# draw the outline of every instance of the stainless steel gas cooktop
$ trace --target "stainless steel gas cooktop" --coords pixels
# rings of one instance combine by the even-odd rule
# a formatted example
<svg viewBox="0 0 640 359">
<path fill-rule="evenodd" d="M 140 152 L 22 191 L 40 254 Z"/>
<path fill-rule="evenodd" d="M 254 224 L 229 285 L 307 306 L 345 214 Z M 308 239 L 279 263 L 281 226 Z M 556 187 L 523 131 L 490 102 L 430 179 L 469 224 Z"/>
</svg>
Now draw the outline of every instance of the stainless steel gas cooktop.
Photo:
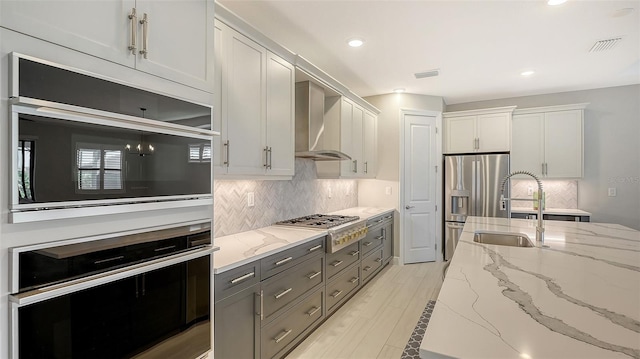
<svg viewBox="0 0 640 359">
<path fill-rule="evenodd" d="M 327 244 L 326 248 L 328 253 L 333 253 L 365 237 L 367 232 L 366 221 L 357 216 L 325 215 L 317 214 L 301 217 L 275 223 L 277 225 L 290 226 L 310 229 L 327 230 Z"/>
<path fill-rule="evenodd" d="M 347 223 L 358 220 L 360 218 L 357 216 L 346 216 L 334 215 L 312 214 L 314 215 L 305 216 L 288 220 L 277 222 L 276 225 L 284 225 L 291 226 L 312 228 L 327 229 L 341 225 Z"/>
</svg>

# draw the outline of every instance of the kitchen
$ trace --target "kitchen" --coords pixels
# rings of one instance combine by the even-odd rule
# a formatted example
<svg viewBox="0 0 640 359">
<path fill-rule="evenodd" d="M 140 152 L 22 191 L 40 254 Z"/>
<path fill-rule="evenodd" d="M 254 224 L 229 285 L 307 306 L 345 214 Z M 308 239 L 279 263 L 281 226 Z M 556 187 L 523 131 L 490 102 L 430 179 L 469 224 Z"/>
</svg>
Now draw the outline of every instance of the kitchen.
<svg viewBox="0 0 640 359">
<path fill-rule="evenodd" d="M 637 73 L 634 81 L 625 86 L 611 85 L 584 87 L 574 90 L 548 87 L 555 90 L 526 94 L 511 90 L 505 95 L 492 95 L 486 86 L 487 97 L 445 103 L 444 91 L 430 90 L 428 95 L 401 94 L 375 95 L 390 92 L 392 88 L 372 93 L 361 102 L 356 95 L 352 100 L 366 112 L 373 113 L 378 109 L 377 173 L 375 178 L 341 179 L 325 179 L 318 175 L 317 163 L 303 158 L 280 165 L 277 145 L 272 145 L 272 167 L 283 171 L 270 176 L 290 177 L 292 180 L 264 180 L 267 175 L 246 174 L 253 169 L 235 167 L 242 173 L 224 175 L 235 180 L 220 180 L 220 176 L 215 176 L 212 205 L 104 215 L 99 220 L 70 218 L 31 223 L 8 223 L 6 217 L 0 226 L 2 249 L 71 238 L 89 237 L 101 234 L 190 221 L 213 216 L 214 245 L 217 238 L 269 226 L 276 222 L 314 213 L 330 213 L 354 206 L 401 209 L 399 170 L 400 128 L 397 115 L 402 108 L 418 109 L 447 113 L 451 112 L 512 106 L 517 109 L 584 103 L 589 103 L 584 112 L 584 176 L 566 186 L 576 192 L 569 206 L 590 212 L 592 222 L 618 223 L 636 229 L 639 217 L 637 176 L 638 90 Z M 80 51 L 62 50 L 55 43 L 66 44 L 64 37 L 41 42 L 35 38 L 48 38 L 46 33 L 36 33 L 30 38 L 5 29 L 16 25 L 4 16 L 2 22 L 3 74 L 9 74 L 7 52 L 16 51 L 57 63 L 72 64 L 92 73 L 136 83 L 142 87 L 205 104 L 214 104 L 214 95 L 223 93 L 197 90 L 215 84 L 205 76 L 204 84 L 195 83 L 196 76 L 185 76 L 178 80 L 159 70 L 133 69 L 100 60 L 82 53 L 95 54 L 95 49 L 86 49 L 78 39 L 66 48 L 76 48 Z M 269 38 L 259 20 L 260 11 L 240 12 L 241 7 L 263 6 L 251 3 L 223 3 L 265 33 L 248 33 L 259 43 L 278 54 L 282 46 Z M 223 136 L 214 136 L 213 149 L 220 148 L 219 155 L 230 155 L 231 164 L 237 164 L 242 151 L 231 138 L 225 154 Z M 160 41 L 156 32 L 163 20 L 140 6 L 137 16 L 141 20 L 145 11 L 149 13 L 149 46 L 158 46 Z M 265 153 L 259 148 L 262 134 L 248 131 L 245 142 L 258 146 L 257 167 L 263 167 Z M 322 66 L 322 70 L 344 82 L 341 72 Z M 6 325 L 2 332 L 2 348 L 8 351 L 8 333 Z M 397 211 L 393 237 L 399 238 L 401 231 Z M 74 17 L 59 10 L 58 18 L 72 22 Z M 626 2 L 610 9 L 637 7 L 635 2 Z M 214 121 L 227 115 L 215 113 L 226 109 L 214 107 Z M 9 98 L 7 84 L 2 83 L 3 99 Z M 11 292 L 5 282 L 3 306 L 7 305 L 7 293 Z M 400 255 L 400 243 L 394 241 L 394 256 Z M 204 68 L 189 63 L 185 72 Z M 616 197 L 609 197 L 608 188 L 617 188 Z M 213 158 L 213 167 L 223 167 L 217 162 L 225 157 Z M 160 76 L 145 76 L 144 71 L 156 71 Z M 7 215 L 9 206 L 5 198 L 2 211 Z M 9 164 L 8 155 L 4 152 L 1 163 Z M 611 160 L 622 153 L 629 154 L 621 160 Z M 249 193 L 254 193 L 253 206 L 249 206 Z M 126 37 L 130 32 L 127 27 L 119 30 Z M 216 9 L 216 16 L 225 14 L 221 7 Z M 110 59 L 106 50 L 98 57 Z M 6 314 L 2 314 L 2 323 L 9 323 Z M 7 101 L 3 101 L 4 113 L 8 113 Z M 444 64 L 435 64 L 442 67 L 442 77 L 446 75 Z M 28 33 L 44 28 L 37 27 L 23 32 Z M 8 136 L 3 134 L 2 143 L 8 143 Z M 637 10 L 631 16 L 637 24 Z M 150 47 L 149 57 L 153 58 L 154 48 Z M 618 34 L 600 34 L 598 38 Z M 5 254 L 2 266 L 8 266 Z M 273 143 L 280 143 L 284 139 L 276 138 Z M 333 88 L 341 89 L 339 81 Z M 301 52 L 301 48 L 286 46 Z M 315 65 L 305 67 L 311 71 Z M 360 95 L 368 93 L 355 90 Z M 359 164 L 363 171 L 364 161 Z M 548 197 L 549 205 L 554 198 Z"/>
</svg>

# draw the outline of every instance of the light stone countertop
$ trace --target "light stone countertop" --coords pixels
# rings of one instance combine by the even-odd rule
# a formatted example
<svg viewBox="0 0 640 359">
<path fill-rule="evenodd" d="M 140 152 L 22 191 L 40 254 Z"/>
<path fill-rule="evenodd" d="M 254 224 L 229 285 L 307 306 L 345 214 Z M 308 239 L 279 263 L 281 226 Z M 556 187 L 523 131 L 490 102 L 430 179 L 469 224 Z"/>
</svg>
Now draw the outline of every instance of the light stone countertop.
<svg viewBox="0 0 640 359">
<path fill-rule="evenodd" d="M 552 208 L 547 209 L 543 209 L 543 214 L 562 215 L 585 216 L 592 216 L 592 213 L 588 212 L 578 209 L 570 209 Z M 531 207 L 530 208 L 524 207 L 512 207 L 511 210 L 512 213 L 520 213 L 537 214 L 537 210 L 536 210 Z"/>
<path fill-rule="evenodd" d="M 473 243 L 474 231 L 482 230 L 525 233 L 535 242 L 535 220 L 468 217 L 448 271 L 420 348 L 420 358 L 513 358 L 517 359 L 560 358 L 640 358 L 640 232 L 620 225 L 580 222 L 545 221 L 545 244 L 548 248 L 524 248 Z"/>
<path fill-rule="evenodd" d="M 246 264 L 299 245 L 317 238 L 326 236 L 327 231 L 274 225 L 258 229 L 215 238 L 213 243 L 221 249 L 214 253 L 214 274 L 219 274 Z M 362 220 L 378 215 L 393 211 L 394 209 L 366 207 L 355 207 L 331 213 L 332 214 L 360 216 Z"/>
</svg>

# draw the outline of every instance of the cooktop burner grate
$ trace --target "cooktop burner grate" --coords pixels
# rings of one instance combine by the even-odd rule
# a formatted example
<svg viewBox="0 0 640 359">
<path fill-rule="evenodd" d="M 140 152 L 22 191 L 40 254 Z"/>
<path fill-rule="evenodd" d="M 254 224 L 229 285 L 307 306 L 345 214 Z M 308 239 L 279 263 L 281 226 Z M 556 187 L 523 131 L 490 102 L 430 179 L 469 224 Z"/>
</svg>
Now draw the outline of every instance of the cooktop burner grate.
<svg viewBox="0 0 640 359">
<path fill-rule="evenodd" d="M 326 215 L 318 214 L 309 215 L 301 217 L 287 220 L 275 223 L 278 225 L 283 225 L 301 227 L 327 229 L 358 220 L 360 218 L 356 216 Z"/>
</svg>

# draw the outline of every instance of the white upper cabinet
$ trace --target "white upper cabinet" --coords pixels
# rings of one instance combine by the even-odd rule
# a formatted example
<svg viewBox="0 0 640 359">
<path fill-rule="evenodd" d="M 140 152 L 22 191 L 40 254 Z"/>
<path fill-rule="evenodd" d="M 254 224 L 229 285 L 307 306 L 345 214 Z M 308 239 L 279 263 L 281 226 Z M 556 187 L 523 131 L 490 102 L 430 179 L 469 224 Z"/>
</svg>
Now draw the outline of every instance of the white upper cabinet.
<svg viewBox="0 0 640 359">
<path fill-rule="evenodd" d="M 219 144 L 214 142 L 214 153 L 220 153 L 214 161 L 214 171 L 215 175 L 256 176 L 294 176 L 294 69 L 292 65 L 268 51 L 263 47 L 220 21 L 216 21 L 216 66 L 220 75 L 216 80 L 216 88 L 221 89 L 215 95 L 217 120 L 214 117 L 214 129 L 220 128 L 221 136 Z"/>
<path fill-rule="evenodd" d="M 377 171 L 377 117 L 372 113 L 366 110 L 364 114 L 363 133 L 363 161 L 364 159 L 363 174 L 365 178 L 375 178 Z"/>
<path fill-rule="evenodd" d="M 583 176 L 583 132 L 584 110 L 588 104 L 569 105 L 522 109 L 514 111 L 512 137 L 514 145 L 511 154 L 511 169 L 516 170 L 527 170 L 547 178 L 579 178 Z"/>
<path fill-rule="evenodd" d="M 445 131 L 444 152 L 446 153 L 502 152 L 506 152 L 511 150 L 511 115 L 516 106 L 454 112 L 448 112 L 443 114 Z"/>
<path fill-rule="evenodd" d="M 152 1 L 146 0 L 80 1 L 50 1 L 4 0 L 0 2 L 0 24 L 4 27 L 75 50 L 208 92 L 213 92 L 213 22 L 214 0 Z"/>
</svg>

